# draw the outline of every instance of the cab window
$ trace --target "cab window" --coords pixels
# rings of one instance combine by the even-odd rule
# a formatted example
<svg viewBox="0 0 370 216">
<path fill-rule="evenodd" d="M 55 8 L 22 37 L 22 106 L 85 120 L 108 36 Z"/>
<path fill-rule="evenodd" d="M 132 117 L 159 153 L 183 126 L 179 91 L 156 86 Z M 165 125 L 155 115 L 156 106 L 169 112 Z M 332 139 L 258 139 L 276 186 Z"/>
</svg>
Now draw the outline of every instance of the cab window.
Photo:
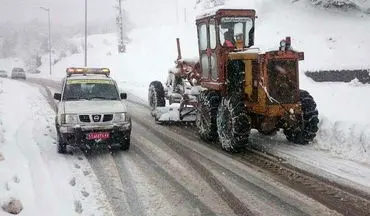
<svg viewBox="0 0 370 216">
<path fill-rule="evenodd" d="M 210 47 L 211 49 L 215 49 L 217 45 L 216 34 L 216 26 L 215 24 L 211 24 L 209 25 L 210 39 Z"/>
<path fill-rule="evenodd" d="M 199 41 L 200 49 L 202 50 L 206 50 L 207 48 L 207 29 L 206 24 L 203 24 L 198 27 L 199 29 L 198 28 L 199 34 Z"/>
<path fill-rule="evenodd" d="M 249 47 L 253 45 L 253 41 L 249 40 L 254 38 L 249 37 L 253 35 L 254 27 L 254 23 L 252 19 L 248 17 L 224 17 L 221 19 L 220 30 L 220 41 L 222 46 L 227 47 L 236 47 L 237 43 L 244 47 Z"/>
</svg>

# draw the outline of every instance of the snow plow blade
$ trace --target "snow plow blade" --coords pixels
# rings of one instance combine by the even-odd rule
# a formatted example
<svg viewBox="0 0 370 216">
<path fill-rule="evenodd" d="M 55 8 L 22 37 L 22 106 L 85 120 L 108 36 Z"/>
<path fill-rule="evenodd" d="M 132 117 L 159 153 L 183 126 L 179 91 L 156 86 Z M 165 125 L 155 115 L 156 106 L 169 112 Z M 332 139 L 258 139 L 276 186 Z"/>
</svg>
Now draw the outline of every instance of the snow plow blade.
<svg viewBox="0 0 370 216">
<path fill-rule="evenodd" d="M 180 107 L 157 107 L 156 109 L 152 111 L 152 116 L 155 118 L 156 122 L 166 123 L 177 122 L 195 122 L 196 118 L 196 108 L 192 107 L 186 107 L 181 109 L 181 111 L 180 112 Z"/>
</svg>

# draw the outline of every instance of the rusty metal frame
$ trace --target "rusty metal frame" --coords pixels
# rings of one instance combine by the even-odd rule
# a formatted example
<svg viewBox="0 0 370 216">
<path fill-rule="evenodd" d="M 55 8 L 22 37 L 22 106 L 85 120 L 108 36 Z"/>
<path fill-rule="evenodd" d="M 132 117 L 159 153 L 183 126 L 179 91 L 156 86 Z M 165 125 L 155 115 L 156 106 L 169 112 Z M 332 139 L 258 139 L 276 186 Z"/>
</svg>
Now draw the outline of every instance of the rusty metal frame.
<svg viewBox="0 0 370 216">
<path fill-rule="evenodd" d="M 220 41 L 219 30 L 219 26 L 221 18 L 227 16 L 233 17 L 237 16 L 250 17 L 255 23 L 256 14 L 255 10 L 251 9 L 220 9 L 213 14 L 196 20 L 197 29 L 198 37 L 198 47 L 200 47 L 199 28 L 201 24 L 207 24 L 207 45 L 210 53 L 214 53 L 216 57 L 217 71 L 218 75 L 216 80 L 212 79 L 210 72 L 208 79 L 202 76 L 201 83 L 202 87 L 218 91 L 224 94 L 226 90 L 226 78 L 227 76 L 226 63 L 228 59 L 228 55 L 232 49 L 225 47 L 221 46 Z M 212 50 L 210 48 L 210 34 L 209 25 L 211 20 L 214 20 L 215 24 L 216 32 L 216 48 Z M 199 50 L 199 57 L 201 62 L 201 58 L 202 54 L 207 54 L 207 50 L 206 52 Z M 200 74 L 202 74 L 203 69 L 201 63 L 200 65 Z M 211 63 L 209 58 L 209 64 Z M 210 59 L 210 55 L 208 54 L 208 55 Z"/>
</svg>

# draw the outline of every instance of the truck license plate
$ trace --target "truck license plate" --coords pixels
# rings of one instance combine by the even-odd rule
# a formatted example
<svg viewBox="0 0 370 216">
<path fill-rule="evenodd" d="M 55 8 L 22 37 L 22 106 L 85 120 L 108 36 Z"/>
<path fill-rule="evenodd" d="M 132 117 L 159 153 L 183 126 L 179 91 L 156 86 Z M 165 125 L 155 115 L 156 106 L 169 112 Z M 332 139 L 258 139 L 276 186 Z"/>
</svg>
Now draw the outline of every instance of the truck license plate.
<svg viewBox="0 0 370 216">
<path fill-rule="evenodd" d="M 87 135 L 87 139 L 90 140 L 95 140 L 100 139 L 104 140 L 105 139 L 109 139 L 110 137 L 110 133 L 108 132 L 93 132 L 95 133 L 90 133 Z"/>
</svg>

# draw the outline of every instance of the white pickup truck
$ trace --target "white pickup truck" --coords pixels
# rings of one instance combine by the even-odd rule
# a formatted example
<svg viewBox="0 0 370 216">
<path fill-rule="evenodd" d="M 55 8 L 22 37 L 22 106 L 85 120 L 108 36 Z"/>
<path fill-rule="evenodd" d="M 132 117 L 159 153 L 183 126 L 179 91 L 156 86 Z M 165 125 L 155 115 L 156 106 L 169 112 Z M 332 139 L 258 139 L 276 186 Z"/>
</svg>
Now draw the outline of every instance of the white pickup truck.
<svg viewBox="0 0 370 216">
<path fill-rule="evenodd" d="M 123 100 L 127 98 L 127 93 L 120 93 L 116 83 L 109 75 L 110 71 L 106 68 L 67 68 L 67 76 L 63 79 L 62 88 L 62 93 L 54 93 L 54 99 L 58 100 L 57 113 L 55 121 L 58 141 L 57 148 L 58 153 L 65 153 L 67 145 L 90 148 L 94 146 L 99 146 L 103 145 L 110 146 L 118 145 L 123 150 L 128 150 L 130 146 L 131 125 L 131 119 L 127 113 L 127 108 Z"/>
</svg>

